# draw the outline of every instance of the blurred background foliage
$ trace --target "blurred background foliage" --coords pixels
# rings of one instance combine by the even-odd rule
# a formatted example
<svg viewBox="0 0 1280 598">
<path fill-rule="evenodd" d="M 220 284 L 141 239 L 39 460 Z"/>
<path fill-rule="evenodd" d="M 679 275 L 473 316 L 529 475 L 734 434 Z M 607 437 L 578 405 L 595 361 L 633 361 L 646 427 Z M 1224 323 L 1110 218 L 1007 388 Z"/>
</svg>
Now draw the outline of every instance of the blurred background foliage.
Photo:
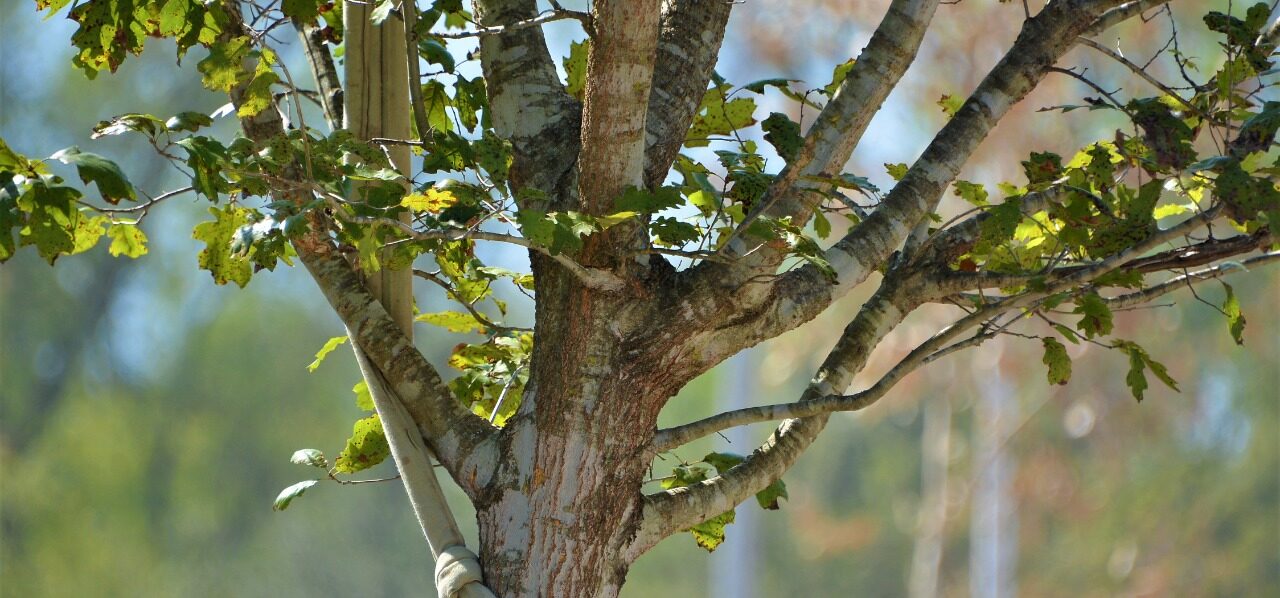
<svg viewBox="0 0 1280 598">
<path fill-rule="evenodd" d="M 1156 307 L 1117 315 L 1117 335 L 1144 343 L 1181 383 L 1181 394 L 1157 385 L 1139 405 L 1124 387 L 1122 359 L 1089 346 L 1071 347 L 1076 372 L 1067 387 L 1047 386 L 1037 342 L 1012 338 L 948 358 L 903 381 L 889 399 L 858 415 L 837 415 L 823 438 L 787 477 L 791 497 L 777 513 L 743 506 L 724 546 L 709 557 L 684 534 L 668 540 L 636 563 L 626 595 L 904 595 L 914 580 L 934 576 L 940 594 L 1061 596 L 1258 595 L 1280 585 L 1280 275 L 1262 270 L 1233 280 L 1248 320 L 1244 348 L 1231 342 L 1224 317 L 1186 292 L 1170 295 Z M 48 266 L 28 250 L 0 268 L 0 596 L 409 596 L 431 583 L 432 566 L 398 482 L 314 488 L 283 514 L 270 511 L 276 492 L 311 473 L 287 462 L 293 450 L 311 446 L 336 455 L 359 413 L 350 390 L 359 374 L 345 351 L 308 374 L 314 351 L 342 329 L 303 270 L 287 268 L 259 278 L 244 291 L 219 287 L 194 267 L 198 248 L 189 231 L 202 210 L 173 201 L 146 222 L 152 252 L 138 261 L 109 258 L 104 248 Z M 69 22 L 41 22 L 30 1 L 0 5 L 0 135 L 20 152 L 39 157 L 75 143 L 119 160 L 139 187 L 156 193 L 180 185 L 179 176 L 134 139 L 87 140 L 92 124 L 121 112 L 214 111 L 225 100 L 202 90 L 191 63 L 175 69 L 171 52 L 159 47 L 93 83 L 70 67 Z M 941 7 L 917 63 L 877 117 L 849 169 L 887 187 L 884 162 L 910 162 L 946 118 L 935 102 L 943 95 L 967 94 L 1017 33 L 1022 5 L 971 0 Z M 819 84 L 865 44 L 887 1 L 746 2 L 736 8 L 719 71 L 736 83 L 780 75 Z M 800 330 L 751 351 L 691 385 L 666 409 L 664 425 L 685 421 L 737 403 L 791 401 L 868 291 L 863 290 Z M 1051 78 L 998 127 L 961 178 L 989 183 L 1018 179 L 1018 162 L 1031 150 L 1070 154 L 1084 143 L 1110 137 L 1120 118 L 1105 112 L 1040 113 L 1037 107 L 1078 102 L 1092 91 L 1065 77 Z M 857 384 L 866 385 L 956 312 L 938 307 L 919 311 L 885 341 Z M 1104 41 L 1144 61 L 1167 41 L 1170 21 L 1163 16 L 1106 33 Z M 1214 45 L 1199 16 L 1226 3 L 1184 2 L 1173 7 L 1184 53 L 1211 62 Z M 1120 68 L 1077 50 L 1064 62 L 1085 67 L 1103 85 L 1136 96 L 1151 94 Z M 712 449 L 747 453 L 770 429 L 760 427 L 676 451 L 691 461 Z M 420 328 L 419 345 L 439 365 L 458 338 Z M 562 55 L 575 37 L 571 24 L 549 26 L 552 49 Z M 418 298 L 424 312 L 444 304 L 424 287 Z M 1216 306 L 1223 291 L 1210 283 L 1198 295 Z M 455 492 L 454 509 L 469 526 L 473 513 Z M 914 554 L 922 544 L 938 547 L 935 561 Z M 516 253 L 493 260 L 520 263 Z"/>
</svg>

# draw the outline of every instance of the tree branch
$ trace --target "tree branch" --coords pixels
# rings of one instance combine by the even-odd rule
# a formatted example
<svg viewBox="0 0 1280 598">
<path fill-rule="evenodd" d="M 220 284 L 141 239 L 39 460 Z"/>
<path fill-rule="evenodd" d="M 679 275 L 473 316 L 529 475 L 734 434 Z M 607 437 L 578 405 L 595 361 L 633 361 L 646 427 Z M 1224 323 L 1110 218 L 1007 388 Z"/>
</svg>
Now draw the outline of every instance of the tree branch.
<svg viewBox="0 0 1280 598">
<path fill-rule="evenodd" d="M 299 256 L 349 331 L 353 341 L 384 376 L 429 442 L 437 458 L 462 486 L 470 492 L 480 488 L 468 481 L 486 477 L 493 472 L 477 470 L 480 446 L 496 439 L 497 429 L 461 406 L 455 399 L 437 372 L 390 317 L 382 306 L 366 289 L 360 278 L 336 249 L 328 245 L 317 247 L 299 242 Z"/>
<path fill-rule="evenodd" d="M 726 0 L 665 0 L 663 4 L 652 85 L 649 95 L 646 125 L 646 148 L 644 174 L 645 185 L 651 189 L 662 184 L 683 142 L 704 95 L 716 62 L 733 2 Z"/>
<path fill-rule="evenodd" d="M 468 38 L 504 34 L 560 20 L 576 20 L 580 22 L 587 33 L 593 32 L 593 23 L 591 15 L 584 12 L 555 8 L 538 13 L 533 17 L 499 26 L 483 27 L 473 30 L 457 32 L 437 32 L 432 35 L 446 39 L 464 39 Z"/>
<path fill-rule="evenodd" d="M 540 28 L 528 27 L 480 37 L 480 57 L 487 89 L 492 124 L 497 134 L 513 143 L 513 159 L 510 174 L 513 189 L 533 188 L 550 195 L 551 206 L 527 199 L 520 207 L 537 210 L 554 209 L 564 206 L 568 200 L 565 196 L 574 192 L 573 176 L 580 145 L 580 104 L 567 93 L 557 73 Z M 474 7 L 477 21 L 482 28 L 503 27 L 536 17 L 538 12 L 535 0 L 475 0 Z"/>
<path fill-rule="evenodd" d="M 735 241 L 759 216 L 777 217 L 792 216 L 794 220 L 804 222 L 822 200 L 822 185 L 808 180 L 810 176 L 828 178 L 838 176 L 879 108 L 915 59 L 917 52 L 938 5 L 938 0 L 894 0 L 877 29 L 832 99 L 817 117 L 806 136 L 804 145 L 797 158 L 787 165 L 770 186 L 757 207 L 733 232 L 724 246 L 727 252 L 741 256 L 753 249 L 743 240 Z M 756 260 L 776 264 L 779 257 L 778 252 L 766 251 Z"/>
<path fill-rule="evenodd" d="M 579 161 L 579 194 L 585 212 L 595 215 L 610 213 L 614 199 L 628 186 L 642 186 L 644 182 L 645 123 L 650 89 L 653 78 L 660 12 L 659 0 L 594 0 L 593 7 L 596 32 L 588 55 L 582 126 L 582 150 Z M 607 231 L 604 236 L 615 236 Z"/>
<path fill-rule="evenodd" d="M 716 485 L 701 484 L 693 487 L 677 489 L 645 498 L 641 527 L 630 550 L 639 554 L 663 538 L 724 511 L 759 490 L 754 484 L 762 479 L 777 480 L 812 442 L 826 425 L 825 415 L 802 419 L 788 420 L 743 464 L 733 470 L 736 475 L 716 477 Z M 895 279 L 886 279 L 847 327 L 800 400 L 804 401 L 841 394 L 865 364 L 875 346 L 921 302 L 918 290 Z M 702 432 L 700 427 L 660 433 L 654 441 L 652 453 L 687 442 Z M 714 510 L 734 497 L 738 499 L 728 507 Z"/>
<path fill-rule="evenodd" d="M 1224 239 L 1213 239 L 1172 249 L 1148 256 L 1139 257 L 1121 265 L 1117 270 L 1146 274 L 1166 270 L 1183 270 L 1204 265 L 1251 252 L 1272 244 L 1271 234 L 1265 229 L 1252 235 L 1239 235 Z M 1049 271 L 1036 273 L 958 272 L 934 268 L 930 280 L 943 293 L 952 294 L 970 290 L 1021 286 L 1033 279 L 1055 280 L 1092 268 L 1092 263 L 1059 267 Z"/>
<path fill-rule="evenodd" d="M 1236 262 L 1230 262 L 1177 276 L 1157 285 L 1129 293 L 1105 299 L 1111 309 L 1122 309 L 1146 303 L 1154 299 L 1179 289 L 1186 288 L 1196 281 L 1214 279 L 1237 272 L 1246 271 L 1251 267 L 1266 265 L 1280 261 L 1280 252 L 1269 252 Z"/>
<path fill-rule="evenodd" d="M 306 57 L 320 92 L 320 99 L 329 128 L 335 131 L 343 126 L 343 114 L 344 104 L 343 91 L 334 60 L 328 48 L 321 29 L 314 24 L 305 24 L 295 19 L 294 23 L 302 41 Z"/>
</svg>

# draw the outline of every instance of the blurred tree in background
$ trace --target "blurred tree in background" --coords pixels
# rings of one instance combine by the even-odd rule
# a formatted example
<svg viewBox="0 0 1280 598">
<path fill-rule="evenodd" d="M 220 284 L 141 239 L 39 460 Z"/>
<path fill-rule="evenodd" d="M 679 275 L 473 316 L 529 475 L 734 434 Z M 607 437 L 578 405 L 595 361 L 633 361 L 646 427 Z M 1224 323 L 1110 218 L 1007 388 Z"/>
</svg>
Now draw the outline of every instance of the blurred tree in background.
<svg viewBox="0 0 1280 598">
<path fill-rule="evenodd" d="M 1046 386 L 1038 341 L 1001 338 L 978 353 L 955 355 L 906 379 L 891 398 L 857 415 L 836 415 L 820 446 L 788 473 L 791 501 L 781 513 L 763 518 L 709 558 L 686 537 L 671 538 L 638 561 L 628 578 L 627 595 L 708 594 L 709 566 L 747 577 L 756 595 L 902 595 L 932 576 L 938 594 L 981 595 L 1003 588 L 1031 595 L 1248 595 L 1280 583 L 1280 407 L 1276 403 L 1280 280 L 1264 269 L 1233 283 L 1249 321 L 1244 348 L 1235 346 L 1218 311 L 1222 290 L 1206 285 L 1201 302 L 1184 291 L 1157 302 L 1171 305 L 1117 314 L 1117 335 L 1147 345 L 1181 382 L 1180 394 L 1155 385 L 1138 405 L 1124 386 L 1125 366 L 1087 345 L 1069 347 L 1076 369 L 1068 387 Z M 49 267 L 29 252 L 0 266 L 0 590 L 4 596 L 123 595 L 413 595 L 432 582 L 427 552 L 397 482 L 318 488 L 284 514 L 270 511 L 271 498 L 299 474 L 286 458 L 294 449 L 342 439 L 360 412 L 349 398 L 360 373 L 347 361 L 329 360 L 313 374 L 305 369 L 322 343 L 343 330 L 303 271 L 284 268 L 241 291 L 216 286 L 191 266 L 201 246 L 187 235 L 195 210 L 159 213 L 146 228 L 153 250 L 138 262 L 113 259 L 100 250 Z M 35 157 L 81 142 L 96 122 L 129 111 L 164 113 L 172 103 L 212 111 L 226 101 L 201 89 L 197 72 L 173 69 L 166 51 L 149 52 L 93 84 L 68 67 L 70 22 L 42 22 L 29 3 L 8 3 L 0 9 L 0 135 Z M 968 2 L 941 8 L 920 59 L 874 121 L 850 168 L 885 188 L 893 184 L 881 164 L 911 161 L 946 118 L 937 100 L 966 95 L 1018 32 L 1021 6 Z M 776 76 L 824 82 L 832 65 L 858 54 L 886 3 L 747 3 L 731 20 L 720 71 L 728 80 L 751 81 L 765 63 Z M 993 184 L 1021 176 L 1008 168 L 1033 151 L 1081 146 L 1118 128 L 1125 117 L 1083 110 L 1062 114 L 1035 110 L 1096 92 L 1065 76 L 1047 80 L 1009 116 L 974 158 L 960 178 Z M 757 403 L 774 403 L 798 396 L 817 363 L 866 294 L 847 298 L 812 323 L 752 350 Z M 919 311 L 888 338 L 854 386 L 869 385 L 948 318 L 941 307 Z M 140 188 L 167 189 L 183 181 L 141 145 L 110 136 L 94 142 L 93 151 L 117 157 Z M 691 385 L 662 415 L 663 427 L 705 416 L 734 373 L 721 367 Z M 1197 20 L 1223 3 L 1172 4 L 1185 56 L 1209 58 L 1217 42 Z M 1114 33 L 1126 55 L 1144 60 L 1162 47 L 1169 31 L 1135 25 Z M 1084 65 L 1104 88 L 1141 85 L 1106 59 L 1079 49 L 1064 62 Z M 435 364 L 447 360 L 454 340 L 429 332 L 418 342 Z M 751 449 L 711 437 L 676 452 L 684 456 Z M 995 523 L 978 521 L 976 495 L 1000 498 Z M 568 53 L 568 27 L 548 27 L 553 52 Z M 735 542 L 749 543 L 750 566 L 722 558 Z M 931 464 L 921 446 L 937 442 L 938 420 L 950 432 Z M 462 521 L 472 518 L 460 491 L 449 489 Z M 936 562 L 919 555 L 920 545 L 937 545 Z M 762 439 L 772 427 L 756 424 L 751 439 Z"/>
</svg>

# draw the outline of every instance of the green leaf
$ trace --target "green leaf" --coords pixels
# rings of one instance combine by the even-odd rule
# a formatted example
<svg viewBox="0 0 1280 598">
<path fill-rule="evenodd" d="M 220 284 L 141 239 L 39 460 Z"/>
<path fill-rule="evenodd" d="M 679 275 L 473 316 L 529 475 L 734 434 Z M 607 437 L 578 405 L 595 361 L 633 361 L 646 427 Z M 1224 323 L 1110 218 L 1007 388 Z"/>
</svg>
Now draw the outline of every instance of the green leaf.
<svg viewBox="0 0 1280 598">
<path fill-rule="evenodd" d="M 755 123 L 753 116 L 756 105 L 753 98 L 738 98 L 726 101 L 728 84 L 708 89 L 704 95 L 698 112 L 695 116 L 692 126 L 686 136 L 685 145 L 689 147 L 703 147 L 708 145 L 711 137 L 715 135 L 727 135 L 738 129 L 749 126 Z"/>
<path fill-rule="evenodd" d="M 197 192 L 211 201 L 216 201 L 222 191 L 228 191 L 228 184 L 221 174 L 224 165 L 227 160 L 227 149 L 218 141 L 202 136 L 192 136 L 177 141 L 176 144 L 184 148 L 188 154 L 187 165 L 192 171 L 192 185 Z"/>
<path fill-rule="evenodd" d="M 486 171 L 494 182 L 501 183 L 507 181 L 512 158 L 512 147 L 509 141 L 498 137 L 492 130 L 486 130 L 481 139 L 475 141 L 472 145 L 477 165 Z"/>
<path fill-rule="evenodd" d="M 965 98 L 944 93 L 936 103 L 941 108 L 947 117 L 954 117 L 955 115 L 965 103 Z"/>
<path fill-rule="evenodd" d="M 108 120 L 100 121 L 93 129 L 93 133 L 89 138 L 96 139 L 106 136 L 113 136 L 132 131 L 142 133 L 150 137 L 154 138 L 161 123 L 160 118 L 147 114 L 131 113 L 114 117 Z"/>
<path fill-rule="evenodd" d="M 132 185 L 117 164 L 97 154 L 80 151 L 78 147 L 72 146 L 59 151 L 50 157 L 66 164 L 75 166 L 83 183 L 96 183 L 104 200 L 115 205 L 122 199 L 136 200 L 136 194 Z"/>
<path fill-rule="evenodd" d="M 1150 158 L 1157 166 L 1184 169 L 1195 161 L 1197 154 L 1191 144 L 1195 132 L 1176 114 L 1171 106 L 1160 98 L 1144 98 L 1132 100 L 1127 104 L 1127 108 L 1133 116 L 1133 122 L 1143 131 L 1142 140 L 1150 151 Z"/>
<path fill-rule="evenodd" d="M 443 311 L 423 314 L 416 316 L 414 321 L 426 323 L 443 328 L 455 333 L 485 332 L 486 326 L 480 322 L 472 314 L 454 311 Z"/>
<path fill-rule="evenodd" d="M 904 163 L 885 163 L 884 166 L 888 174 L 896 181 L 901 181 L 906 175 L 909 169 L 908 165 Z"/>
<path fill-rule="evenodd" d="M 221 7 L 197 0 L 156 0 L 145 2 L 134 0 L 80 0 L 67 16 L 78 24 L 79 28 L 71 37 L 72 44 L 79 50 L 72 62 L 91 79 L 104 69 L 114 72 L 129 54 L 140 54 L 147 37 L 170 37 L 175 39 L 179 58 L 193 45 L 211 43 L 220 31 Z M 67 4 L 61 0 L 36 3 L 54 8 Z"/>
<path fill-rule="evenodd" d="M 316 449 L 301 449 L 294 452 L 290 459 L 291 464 L 305 465 L 324 469 L 328 468 L 328 463 L 327 459 L 322 452 Z"/>
<path fill-rule="evenodd" d="M 215 44 L 210 47 L 208 56 L 197 63 L 197 69 L 202 75 L 202 84 L 208 89 L 215 91 L 228 92 L 237 85 L 243 76 L 247 76 L 243 69 L 243 62 L 251 49 L 251 40 L 244 36 L 238 36 Z"/>
<path fill-rule="evenodd" d="M 365 380 L 362 379 L 353 386 L 352 390 L 355 395 L 356 406 L 361 410 L 371 412 L 375 410 L 375 405 L 372 398 L 371 392 Z"/>
<path fill-rule="evenodd" d="M 823 93 L 828 96 L 833 96 L 845 79 L 856 63 L 856 59 L 850 59 L 837 65 L 833 70 L 832 81 L 823 88 Z"/>
<path fill-rule="evenodd" d="M 773 112 L 762 122 L 762 128 L 765 132 L 765 138 L 775 149 L 780 157 L 789 162 L 793 161 L 799 153 L 804 143 L 803 139 L 800 133 L 800 125 L 781 113 Z"/>
<path fill-rule="evenodd" d="M 319 480 L 306 480 L 290 486 L 281 491 L 273 503 L 273 510 L 282 511 L 286 509 L 294 499 L 302 495 L 309 489 L 317 484 Z"/>
<path fill-rule="evenodd" d="M 1046 337 L 1042 339 L 1044 350 L 1042 361 L 1048 368 L 1047 377 L 1049 384 L 1064 385 L 1070 380 L 1072 364 L 1064 345 L 1055 339 Z"/>
<path fill-rule="evenodd" d="M 487 97 L 486 84 L 484 78 L 478 76 L 469 80 L 464 77 L 458 77 L 454 84 L 455 93 L 452 103 L 464 128 L 468 131 L 473 131 L 477 125 L 481 123 L 478 113 L 484 112 L 485 129 L 489 127 L 489 115 L 487 110 Z"/>
<path fill-rule="evenodd" d="M 1222 283 L 1226 294 L 1222 307 L 1223 312 L 1227 315 L 1229 331 L 1233 339 L 1237 345 L 1243 345 L 1244 343 L 1242 334 L 1245 326 L 1246 321 L 1241 311 L 1240 303 L 1231 284 Z"/>
<path fill-rule="evenodd" d="M 789 498 L 784 480 L 778 479 L 773 482 L 763 490 L 755 494 L 757 502 L 763 509 L 770 510 L 779 510 L 781 505 L 779 501 L 783 498 Z"/>
<path fill-rule="evenodd" d="M 698 240 L 701 236 L 699 229 L 690 223 L 683 222 L 671 217 L 661 217 L 656 219 L 651 223 L 650 230 L 660 243 L 672 247 L 679 247 Z"/>
<path fill-rule="evenodd" d="M 562 61 L 567 76 L 566 89 L 569 94 L 579 100 L 583 99 L 587 62 L 590 46 L 590 39 L 579 42 L 573 42 L 570 46 L 569 55 Z"/>
<path fill-rule="evenodd" d="M 752 82 L 742 86 L 743 89 L 756 93 L 763 93 L 766 87 L 772 86 L 781 90 L 785 90 L 789 88 L 789 84 L 795 80 L 780 78 L 771 78 Z"/>
<path fill-rule="evenodd" d="M 713 452 L 703 456 L 703 461 L 715 468 L 718 475 L 723 474 L 733 467 L 738 465 L 745 461 L 745 457 L 734 453 L 718 452 Z"/>
<path fill-rule="evenodd" d="M 249 210 L 233 205 L 228 205 L 223 209 L 209 208 L 209 212 L 214 216 L 215 220 L 198 224 L 193 230 L 193 238 L 206 242 L 206 248 L 199 253 L 198 260 L 199 267 L 210 272 L 216 284 L 220 285 L 234 282 L 241 287 L 246 286 L 252 275 L 251 264 L 245 256 L 233 254 L 231 250 L 232 239 L 238 229 L 249 222 Z"/>
<path fill-rule="evenodd" d="M 1063 169 L 1061 156 L 1051 152 L 1032 152 L 1029 159 L 1021 162 L 1026 176 L 1030 184 L 1050 183 L 1060 177 Z"/>
<path fill-rule="evenodd" d="M 241 103 L 237 112 L 237 117 L 247 117 L 254 116 L 272 106 L 273 100 L 272 86 L 280 81 L 280 77 L 272 70 L 271 66 L 275 61 L 274 54 L 264 50 L 261 55 L 251 81 L 244 89 L 241 99 Z"/>
<path fill-rule="evenodd" d="M 1145 363 L 1139 351 L 1131 350 L 1127 350 L 1129 361 L 1129 370 L 1125 378 L 1127 386 L 1131 389 L 1132 394 L 1139 403 L 1143 400 L 1145 390 L 1149 387 L 1144 373 Z"/>
<path fill-rule="evenodd" d="M 1130 368 L 1126 378 L 1126 382 L 1136 400 L 1142 401 L 1144 397 L 1144 391 L 1149 387 L 1144 372 L 1148 367 L 1159 380 L 1174 391 L 1179 391 L 1176 381 L 1170 377 L 1165 366 L 1151 358 L 1149 354 L 1139 345 L 1130 341 L 1118 340 L 1113 344 L 1113 348 L 1122 350 L 1128 353 Z"/>
<path fill-rule="evenodd" d="M 566 251 L 573 251 L 581 247 L 581 240 L 557 221 L 552 215 L 531 210 L 520 210 L 515 215 L 523 236 L 536 245 L 547 248 L 552 255 L 557 255 Z"/>
<path fill-rule="evenodd" d="M 329 354 L 339 346 L 347 342 L 349 338 L 345 335 L 330 338 L 315 355 L 315 360 L 307 366 L 308 372 L 314 372 Z"/>
<path fill-rule="evenodd" d="M 820 210 L 816 210 L 813 216 L 814 230 L 819 239 L 827 239 L 831 233 L 831 225 L 828 219 L 824 216 Z"/>
<path fill-rule="evenodd" d="M 96 246 L 104 231 L 103 226 L 108 223 L 108 218 L 104 216 L 86 217 L 81 214 L 76 225 L 74 233 L 74 246 L 70 254 L 72 255 L 82 253 L 91 249 Z"/>
<path fill-rule="evenodd" d="M 334 470 L 341 473 L 355 473 L 372 467 L 382 462 L 389 454 L 389 447 L 379 417 L 376 414 L 356 421 L 353 427 L 353 432 L 344 449 L 334 463 Z"/>
<path fill-rule="evenodd" d="M 81 194 L 73 188 L 61 186 L 50 186 L 40 182 L 29 187 L 16 202 L 19 210 L 29 212 L 25 226 L 19 232 L 21 246 L 35 245 L 38 253 L 51 264 L 61 255 L 72 253 L 85 244 L 77 241 L 77 235 L 84 234 L 92 236 L 95 243 L 101 234 L 101 227 L 81 227 L 82 213 L 74 206 Z"/>
<path fill-rule="evenodd" d="M 113 239 L 107 251 L 113 256 L 125 255 L 130 258 L 137 258 L 147 253 L 147 239 L 144 233 L 134 224 L 114 224 L 107 231 L 106 235 Z"/>
<path fill-rule="evenodd" d="M 988 207 L 986 211 L 988 216 L 981 222 L 979 236 L 975 250 L 986 252 L 997 246 L 1006 243 L 1013 238 L 1023 217 L 1020 208 L 1020 203 L 1016 201 L 1005 201 L 1004 203 Z"/>
<path fill-rule="evenodd" d="M 323 0 L 283 0 L 281 6 L 281 10 L 286 17 L 296 19 L 304 23 L 309 23 L 314 22 L 319 14 L 319 6 Z"/>
<path fill-rule="evenodd" d="M 448 73 L 453 73 L 456 67 L 455 61 L 452 55 L 442 41 L 435 39 L 427 38 L 418 42 L 419 52 L 423 59 L 429 64 L 437 64 L 441 66 L 442 70 Z"/>
<path fill-rule="evenodd" d="M 615 210 L 642 213 L 655 213 L 683 205 L 683 200 L 678 189 L 673 187 L 661 187 L 653 191 L 632 186 L 628 186 L 624 191 L 622 196 L 615 203 Z"/>
<path fill-rule="evenodd" d="M 1113 327 L 1113 314 L 1102 298 L 1095 291 L 1078 296 L 1075 302 L 1077 306 L 1072 313 L 1078 314 L 1082 317 L 1075 327 L 1089 339 L 1110 334 Z"/>
<path fill-rule="evenodd" d="M 421 87 L 421 96 L 424 110 L 425 109 L 428 123 L 433 131 L 452 131 L 454 126 L 447 109 L 451 106 L 452 101 L 448 94 L 443 82 L 437 79 L 431 79 Z"/>
<path fill-rule="evenodd" d="M 1232 141 L 1231 148 L 1233 154 L 1242 157 L 1253 152 L 1264 152 L 1268 150 L 1274 141 L 1277 131 L 1280 127 L 1280 101 L 1266 101 L 1261 111 L 1251 117 L 1242 124 L 1240 129 Z"/>
<path fill-rule="evenodd" d="M 955 194 L 974 206 L 982 207 L 988 205 L 988 193 L 982 184 L 962 180 L 958 180 L 954 182 Z"/>
<path fill-rule="evenodd" d="M 197 131 L 203 127 L 212 125 L 212 118 L 204 113 L 189 111 L 184 111 L 168 119 L 164 124 L 165 128 L 169 131 L 174 132 L 184 131 L 193 132 Z"/>
</svg>

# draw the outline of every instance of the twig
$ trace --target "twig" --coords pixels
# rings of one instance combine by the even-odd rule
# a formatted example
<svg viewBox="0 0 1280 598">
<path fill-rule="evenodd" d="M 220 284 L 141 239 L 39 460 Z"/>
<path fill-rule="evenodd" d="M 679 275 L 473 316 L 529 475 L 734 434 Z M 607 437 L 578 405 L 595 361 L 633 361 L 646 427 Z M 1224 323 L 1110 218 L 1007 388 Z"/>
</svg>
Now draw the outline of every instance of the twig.
<svg viewBox="0 0 1280 598">
<path fill-rule="evenodd" d="M 455 32 L 437 32 L 430 35 L 446 39 L 462 39 L 481 36 L 498 35 L 540 25 L 559 20 L 576 20 L 580 22 L 588 35 L 594 37 L 594 26 L 592 17 L 589 13 L 564 9 L 553 3 L 553 9 L 542 12 L 531 18 L 501 26 L 483 27 L 471 31 Z"/>
</svg>

